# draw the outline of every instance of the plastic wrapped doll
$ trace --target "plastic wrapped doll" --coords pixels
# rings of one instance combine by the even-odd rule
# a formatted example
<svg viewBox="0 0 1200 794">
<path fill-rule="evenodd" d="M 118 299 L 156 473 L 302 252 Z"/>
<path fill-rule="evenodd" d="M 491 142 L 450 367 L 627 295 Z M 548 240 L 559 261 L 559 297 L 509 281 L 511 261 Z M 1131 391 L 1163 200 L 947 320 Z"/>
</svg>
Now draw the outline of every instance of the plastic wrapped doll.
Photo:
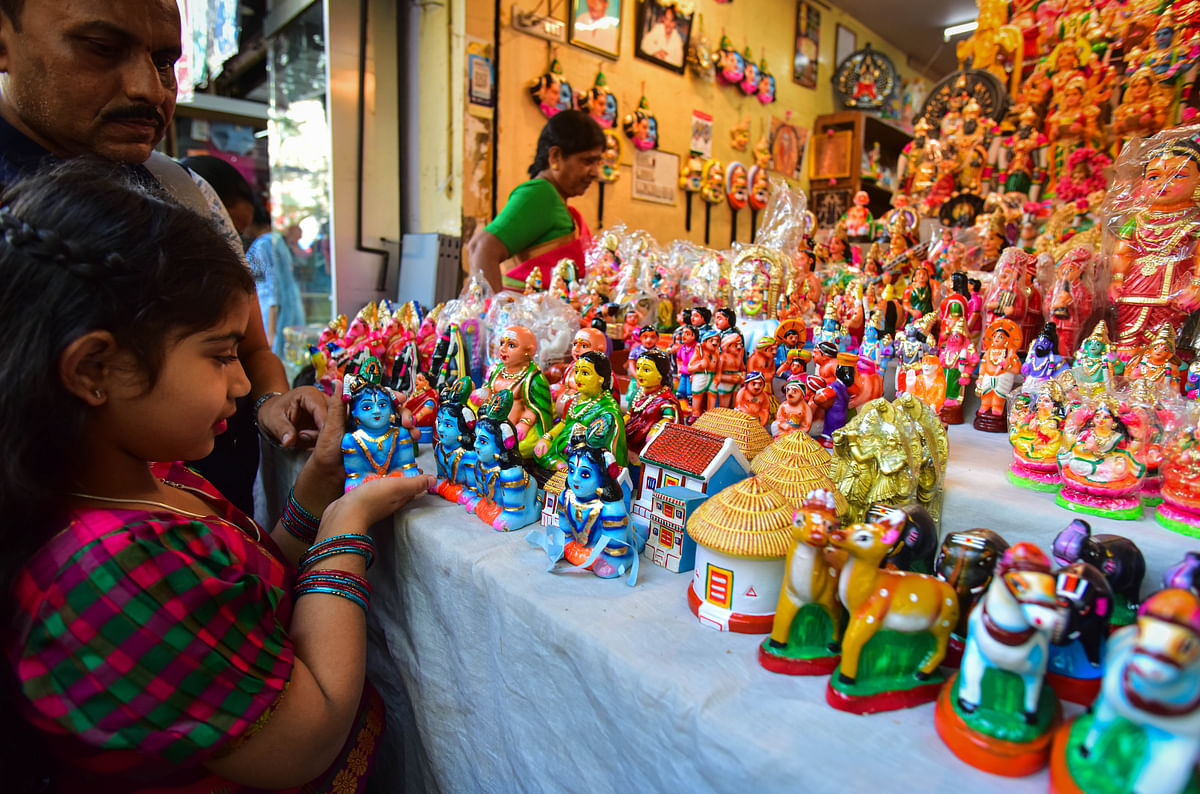
<svg viewBox="0 0 1200 794">
<path fill-rule="evenodd" d="M 609 435 L 610 450 L 622 467 L 627 466 L 626 435 L 623 418 L 616 400 L 611 393 L 612 381 L 611 365 L 607 357 L 596 351 L 582 353 L 575 364 L 574 373 L 579 392 L 559 422 L 539 439 L 533 449 L 538 464 L 551 471 L 567 468 L 566 455 L 570 441 L 572 428 L 576 426 L 587 427 L 599 417 L 606 416 L 612 418 L 614 431 Z"/>
<path fill-rule="evenodd" d="M 1056 324 L 1059 342 L 1058 353 L 1065 357 L 1071 356 L 1077 346 L 1082 326 L 1091 312 L 1093 303 L 1093 282 L 1094 258 L 1090 248 L 1079 246 L 1069 250 L 1056 266 L 1053 285 L 1046 295 L 1044 310 L 1046 316 Z"/>
<path fill-rule="evenodd" d="M 443 389 L 439 396 L 439 404 L 436 416 L 434 454 L 437 476 L 434 492 L 450 501 L 457 502 L 463 491 L 474 487 L 475 454 L 473 450 L 475 414 L 467 403 L 471 388 L 470 380 L 466 377 Z"/>
<path fill-rule="evenodd" d="M 1040 491 L 1057 491 L 1062 481 L 1058 471 L 1057 456 L 1063 442 L 1063 426 L 1066 416 L 1066 399 L 1062 389 L 1057 382 L 1051 381 L 1042 384 L 1038 389 L 1018 395 L 1009 411 L 1009 438 L 1013 451 L 1013 462 L 1010 467 L 1009 481 L 1018 486 Z"/>
<path fill-rule="evenodd" d="M 346 473 L 345 490 L 349 491 L 363 482 L 387 476 L 421 476 L 416 461 L 417 450 L 414 442 L 420 432 L 412 428 L 411 414 L 402 426 L 405 417 L 398 415 L 391 393 L 381 385 L 382 369 L 377 359 L 369 358 L 360 371 L 358 377 L 349 386 L 348 399 L 353 430 L 343 435 L 341 447 Z"/>
<path fill-rule="evenodd" d="M 498 349 L 498 361 L 490 370 L 483 386 L 472 394 L 470 401 L 473 408 L 477 409 L 499 391 L 506 390 L 512 394 L 510 420 L 516 425 L 522 455 L 529 456 L 536 441 L 552 422 L 553 416 L 549 386 L 539 367 L 533 360 L 537 347 L 536 337 L 529 329 L 521 326 L 511 326 L 501 333 Z"/>
<path fill-rule="evenodd" d="M 404 404 L 404 408 L 412 414 L 414 426 L 420 431 L 419 441 L 424 444 L 432 443 L 433 439 L 437 408 L 437 393 L 431 386 L 425 373 L 416 370 L 413 377 L 414 383 L 412 392 Z"/>
<path fill-rule="evenodd" d="M 1173 588 L 1160 591 L 1149 597 L 1140 609 L 1137 624 L 1119 629 L 1109 638 L 1099 698 L 1088 713 L 1082 714 L 1062 729 L 1054 747 L 1050 782 L 1055 791 L 1116 791 L 1143 794 L 1179 794 L 1197 789 L 1195 767 L 1200 754 L 1200 723 L 1197 696 L 1200 691 L 1200 597 L 1188 590 Z"/>
<path fill-rule="evenodd" d="M 1041 332 L 1030 345 L 1027 357 L 1021 369 L 1024 380 L 1021 391 L 1030 391 L 1039 385 L 1055 377 L 1066 369 L 1068 364 L 1058 352 L 1059 346 L 1056 326 L 1052 321 L 1044 324 Z"/>
<path fill-rule="evenodd" d="M 1013 390 L 1021 364 L 1018 354 L 1022 336 L 1020 330 L 1012 320 L 1001 319 L 992 323 L 985 332 L 985 342 L 977 388 L 981 404 L 973 423 L 975 428 L 989 432 L 1003 432 L 1007 431 L 1006 400 Z"/>
<path fill-rule="evenodd" d="M 1127 380 L 1143 382 L 1153 393 L 1164 396 L 1169 394 L 1178 395 L 1182 379 L 1180 360 L 1175 355 L 1175 330 L 1167 323 L 1163 323 L 1158 329 L 1152 341 L 1134 353 L 1125 366 L 1124 375 Z"/>
<path fill-rule="evenodd" d="M 1139 494 L 1146 468 L 1132 453 L 1133 436 L 1126 424 L 1120 404 L 1112 397 L 1105 395 L 1084 403 L 1071 412 L 1067 425 L 1079 428 L 1077 434 L 1068 437 L 1058 455 L 1059 470 L 1065 484 L 1057 499 L 1059 506 L 1080 512 L 1117 519 L 1138 519 L 1142 509 Z"/>
<path fill-rule="evenodd" d="M 1116 305 L 1115 350 L 1124 357 L 1151 340 L 1164 321 L 1178 331 L 1189 313 L 1200 307 L 1200 206 L 1200 145 L 1190 138 L 1180 137 L 1154 147 L 1145 156 L 1140 182 L 1136 187 L 1137 208 L 1117 216 L 1116 205 L 1105 206 L 1118 240 L 1112 256 L 1112 279 L 1108 294 Z M 1131 146 L 1125 151 L 1131 161 L 1138 147 Z M 1132 165 L 1123 154 L 1121 166 Z"/>
<path fill-rule="evenodd" d="M 766 381 L 762 372 L 752 370 L 746 373 L 743 386 L 737 392 L 734 404 L 735 409 L 756 419 L 765 429 L 771 423 L 770 396 L 766 389 Z"/>
<path fill-rule="evenodd" d="M 1160 469 L 1163 477 L 1161 490 L 1162 502 L 1158 507 L 1156 517 L 1160 524 L 1175 531 L 1195 537 L 1200 536 L 1200 426 L 1194 417 L 1192 421 L 1175 433 L 1166 447 L 1164 459 Z"/>
<path fill-rule="evenodd" d="M 994 283 L 985 300 L 988 325 L 1002 318 L 1011 320 L 1024 330 L 1027 324 L 1027 316 L 1031 310 L 1031 282 L 1035 269 L 1035 258 L 1017 247 L 1011 247 L 1004 250 L 996 266 Z M 1040 301 L 1036 312 L 1040 316 Z"/>
<path fill-rule="evenodd" d="M 464 492 L 459 499 L 482 520 L 497 531 L 508 531 L 522 528 L 538 520 L 541 508 L 537 498 L 538 486 L 525 470 L 518 450 L 516 429 L 509 419 L 512 401 L 511 393 L 505 389 L 494 393 L 485 406 L 475 425 L 473 446 L 475 454 L 476 493 Z"/>
<path fill-rule="evenodd" d="M 1075 357 L 1073 372 L 1081 393 L 1091 394 L 1111 388 L 1114 384 L 1115 377 L 1124 371 L 1124 364 L 1118 360 L 1112 352 L 1105 322 L 1100 320 L 1089 336 L 1081 343 Z"/>
<path fill-rule="evenodd" d="M 589 570 L 600 578 L 615 578 L 630 573 L 626 584 L 635 585 L 638 566 L 638 543 L 631 527 L 623 490 L 618 480 L 622 468 L 607 447 L 610 443 L 605 436 L 614 430 L 605 417 L 585 429 L 581 424 L 572 428 L 570 445 L 566 448 L 566 485 L 559 503 L 559 525 L 542 532 L 535 531 L 528 536 L 529 545 L 542 548 L 551 559 L 549 571 L 563 557 L 577 569 Z"/>
<path fill-rule="evenodd" d="M 1183 392 L 1185 398 L 1191 400 L 1196 400 L 1200 399 L 1200 358 L 1193 360 L 1189 365 L 1184 377 Z"/>
<path fill-rule="evenodd" d="M 777 409 L 773 434 L 777 436 L 796 431 L 807 433 L 813 421 L 812 410 L 807 401 L 808 391 L 806 379 L 800 376 L 793 376 L 787 380 L 784 390 L 786 399 Z"/>
<path fill-rule="evenodd" d="M 671 388 L 670 360 L 666 352 L 656 349 L 642 351 L 636 360 L 634 377 L 626 397 L 628 412 L 625 425 L 628 453 L 634 461 L 642 450 L 649 436 L 662 424 L 681 421 L 680 405 Z"/>
</svg>

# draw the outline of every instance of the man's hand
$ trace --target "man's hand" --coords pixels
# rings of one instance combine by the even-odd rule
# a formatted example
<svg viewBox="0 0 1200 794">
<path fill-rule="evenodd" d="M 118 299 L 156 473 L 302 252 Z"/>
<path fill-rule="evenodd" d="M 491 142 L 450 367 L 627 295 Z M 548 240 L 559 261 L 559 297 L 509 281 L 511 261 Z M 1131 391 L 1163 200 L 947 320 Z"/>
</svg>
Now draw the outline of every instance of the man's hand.
<svg viewBox="0 0 1200 794">
<path fill-rule="evenodd" d="M 257 421 L 260 428 L 283 447 L 290 449 L 308 448 L 313 446 L 326 419 L 328 398 L 314 386 L 302 386 L 267 400 L 258 410 Z"/>
</svg>

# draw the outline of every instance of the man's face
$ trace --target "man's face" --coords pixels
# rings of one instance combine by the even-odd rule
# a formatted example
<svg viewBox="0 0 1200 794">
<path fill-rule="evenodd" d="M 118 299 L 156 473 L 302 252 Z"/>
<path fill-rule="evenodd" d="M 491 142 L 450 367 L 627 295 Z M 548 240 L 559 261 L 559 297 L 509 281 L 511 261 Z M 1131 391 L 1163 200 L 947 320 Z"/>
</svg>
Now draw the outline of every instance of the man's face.
<svg viewBox="0 0 1200 794">
<path fill-rule="evenodd" d="M 671 7 L 666 7 L 663 17 L 664 30 L 668 36 L 674 32 L 676 24 L 675 10 Z"/>
<path fill-rule="evenodd" d="M 147 159 L 173 117 L 176 98 L 175 62 L 180 55 L 180 22 L 175 0 L 59 0 L 26 3 L 19 19 L 20 31 L 14 30 L 13 21 L 0 15 L 0 114 L 57 156 L 95 154 L 119 162 L 140 163 Z"/>
<path fill-rule="evenodd" d="M 607 16 L 607 12 L 608 0 L 587 0 L 586 3 L 589 13 L 593 18 L 598 19 Z"/>
</svg>

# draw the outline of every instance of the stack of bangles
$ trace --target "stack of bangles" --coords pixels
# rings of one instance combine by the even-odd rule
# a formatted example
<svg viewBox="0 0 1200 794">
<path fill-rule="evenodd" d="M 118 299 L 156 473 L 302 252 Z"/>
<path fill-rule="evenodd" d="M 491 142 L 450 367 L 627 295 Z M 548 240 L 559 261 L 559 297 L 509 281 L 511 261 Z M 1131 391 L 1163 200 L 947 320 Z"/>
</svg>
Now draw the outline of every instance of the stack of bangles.
<svg viewBox="0 0 1200 794">
<path fill-rule="evenodd" d="M 309 570 L 315 563 L 328 558 L 344 554 L 356 554 L 364 558 L 369 569 L 374 557 L 374 542 L 369 536 L 357 534 L 343 534 L 333 536 L 314 544 L 299 558 L 298 567 L 301 572 L 297 578 L 293 593 L 295 598 L 312 593 L 335 595 L 354 602 L 366 612 L 369 605 L 371 587 L 364 577 L 342 570 Z"/>
<path fill-rule="evenodd" d="M 301 506 L 296 499 L 293 489 L 289 494 L 280 519 L 283 528 L 294 537 L 304 543 L 311 544 L 315 540 L 319 527 L 320 519 Z"/>
</svg>

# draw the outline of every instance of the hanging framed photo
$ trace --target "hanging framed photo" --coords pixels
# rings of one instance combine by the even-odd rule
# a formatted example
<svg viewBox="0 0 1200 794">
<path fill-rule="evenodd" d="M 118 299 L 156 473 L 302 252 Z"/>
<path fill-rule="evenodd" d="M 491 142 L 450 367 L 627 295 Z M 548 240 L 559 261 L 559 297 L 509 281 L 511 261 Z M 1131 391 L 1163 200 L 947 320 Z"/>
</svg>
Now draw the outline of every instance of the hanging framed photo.
<svg viewBox="0 0 1200 794">
<path fill-rule="evenodd" d="M 639 57 L 682 74 L 685 66 L 685 55 L 689 43 L 695 11 L 694 4 L 680 0 L 642 0 L 639 4 L 635 43 L 635 54 Z"/>
<path fill-rule="evenodd" d="M 795 43 L 793 63 L 793 81 L 803 87 L 813 89 L 817 87 L 819 59 L 820 11 L 805 0 L 798 0 L 797 7 Z"/>
<path fill-rule="evenodd" d="M 836 29 L 835 52 L 835 60 L 833 65 L 835 69 L 857 49 L 857 38 L 854 31 L 838 23 Z"/>
<path fill-rule="evenodd" d="M 618 58 L 621 33 L 621 0 L 570 0 L 569 39 L 570 44 L 599 54 L 615 60 Z"/>
</svg>

